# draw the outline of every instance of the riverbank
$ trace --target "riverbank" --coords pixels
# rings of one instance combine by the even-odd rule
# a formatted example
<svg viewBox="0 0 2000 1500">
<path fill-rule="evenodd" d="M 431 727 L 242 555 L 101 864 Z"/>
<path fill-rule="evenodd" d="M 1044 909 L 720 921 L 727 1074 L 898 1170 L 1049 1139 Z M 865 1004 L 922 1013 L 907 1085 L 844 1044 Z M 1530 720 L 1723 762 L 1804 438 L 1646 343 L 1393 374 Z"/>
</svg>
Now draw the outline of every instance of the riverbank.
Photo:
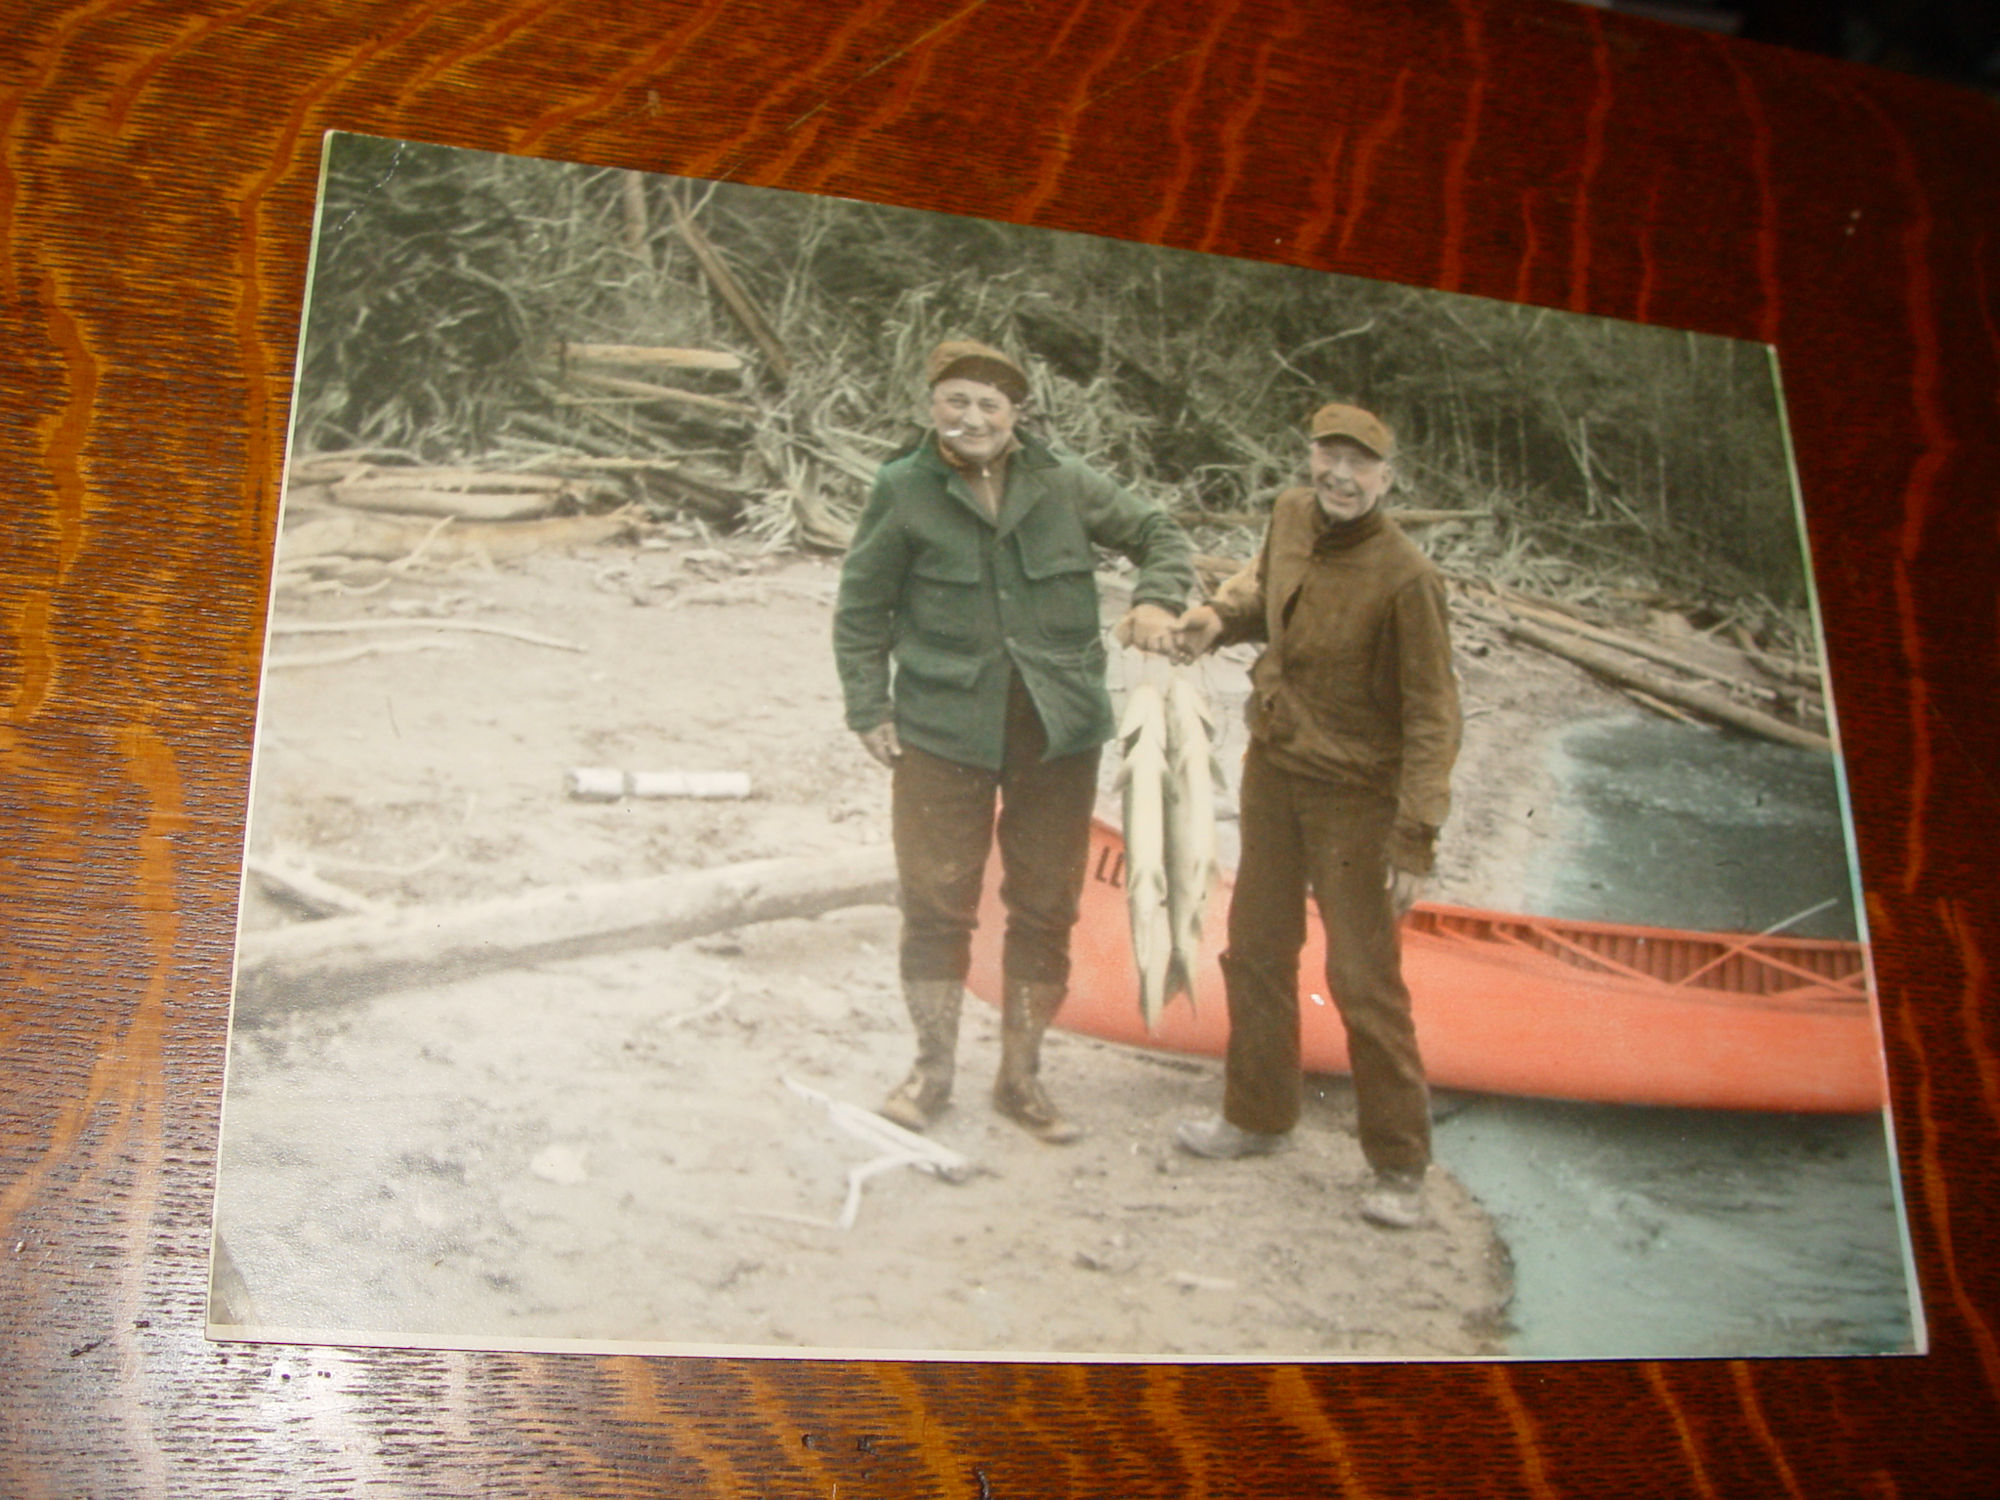
<svg viewBox="0 0 2000 1500">
<path fill-rule="evenodd" d="M 1364 1176 L 1344 1082 L 1317 1083 L 1293 1150 L 1267 1160 L 1221 1166 L 1173 1151 L 1171 1127 L 1219 1101 L 1220 1067 L 1051 1033 L 1044 1076 L 1090 1135 L 1067 1151 L 1043 1147 L 994 1115 L 985 1098 L 998 1050 L 994 1013 L 969 1005 L 956 1104 L 929 1137 L 973 1164 L 957 1183 L 902 1165 L 854 1179 L 884 1154 L 791 1084 L 866 1109 L 903 1073 L 911 1046 L 894 979 L 894 911 L 864 907 L 330 1006 L 304 994 L 232 1036 L 217 1219 L 242 1279 L 239 1335 L 502 1346 L 1189 1358 L 1462 1358 L 1499 1352 L 1510 1288 L 1505 1245 L 1449 1170 L 1434 1171 L 1428 1223 L 1401 1235 L 1362 1224 L 1352 1209 Z M 887 780 L 844 731 L 827 641 L 835 563 L 664 534 L 480 568 L 343 579 L 343 587 L 280 598 L 281 620 L 329 625 L 400 621 L 407 629 L 329 637 L 424 647 L 356 656 L 316 636 L 276 637 L 272 659 L 327 657 L 267 675 L 249 848 L 367 901 L 400 908 L 883 844 L 887 834 Z M 1472 808 L 1523 795 L 1486 739 L 1518 741 L 1537 698 L 1489 692 L 1504 671 L 1473 650 L 1464 662 L 1474 711 L 1461 793 Z M 565 771 L 581 766 L 747 773 L 749 799 L 580 801 L 565 794 Z M 1487 863 L 1459 853 L 1439 882 L 1471 899 Z M 260 894 L 246 905 L 246 930 L 299 918 Z M 1237 661 L 1208 676 L 1226 723 L 1237 723 L 1229 698 Z M 543 644 L 465 628 L 524 630 Z"/>
</svg>

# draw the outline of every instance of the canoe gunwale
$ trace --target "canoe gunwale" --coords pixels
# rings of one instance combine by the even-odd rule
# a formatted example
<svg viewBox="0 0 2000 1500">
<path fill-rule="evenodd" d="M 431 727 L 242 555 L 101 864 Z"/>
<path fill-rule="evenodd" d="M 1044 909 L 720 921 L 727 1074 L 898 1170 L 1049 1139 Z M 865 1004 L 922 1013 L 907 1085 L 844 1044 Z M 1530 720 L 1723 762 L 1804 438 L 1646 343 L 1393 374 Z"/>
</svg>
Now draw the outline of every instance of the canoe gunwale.
<svg viewBox="0 0 2000 1500">
<path fill-rule="evenodd" d="M 1433 1087 L 1584 1102 L 1817 1114 L 1876 1112 L 1887 1100 L 1880 1034 L 1863 945 L 1843 939 L 1707 932 L 1505 914 L 1419 902 L 1404 925 L 1402 945 L 1426 1066 Z M 1119 1045 L 1218 1058 L 1227 1050 L 1228 1024 L 1220 962 L 1232 881 L 1223 873 L 1210 890 L 1197 1007 L 1171 1004 L 1152 1029 L 1141 1024 L 1123 881 L 1124 843 L 1116 826 L 1098 818 L 1073 946 L 1070 994 L 1053 1025 Z M 1335 1006 L 1315 992 L 1325 962 L 1319 924 L 1309 920 L 1300 965 L 1300 1062 L 1309 1072 L 1349 1073 L 1346 1033 Z M 968 986 L 990 1004 L 1000 1001 L 1002 911 L 996 852 L 990 855 Z"/>
<path fill-rule="evenodd" d="M 1784 938 L 1752 933 L 1697 932 L 1606 922 L 1587 922 L 1487 912 L 1479 909 L 1420 903 L 1411 911 L 1410 930 L 1435 938 L 1479 947 L 1515 948 L 1556 957 L 1586 971 L 1600 972 L 1652 988 L 1756 999 L 1848 1006 L 1867 1005 L 1866 969 L 1859 944 L 1839 939 Z M 1638 967 L 1603 950 L 1600 941 L 1648 946 L 1666 969 L 1688 964 L 1684 973 L 1659 972 Z M 1723 968 L 1735 959 L 1757 977 L 1756 985 L 1733 981 Z M 1819 960 L 1823 968 L 1807 967 L 1807 958 Z"/>
</svg>

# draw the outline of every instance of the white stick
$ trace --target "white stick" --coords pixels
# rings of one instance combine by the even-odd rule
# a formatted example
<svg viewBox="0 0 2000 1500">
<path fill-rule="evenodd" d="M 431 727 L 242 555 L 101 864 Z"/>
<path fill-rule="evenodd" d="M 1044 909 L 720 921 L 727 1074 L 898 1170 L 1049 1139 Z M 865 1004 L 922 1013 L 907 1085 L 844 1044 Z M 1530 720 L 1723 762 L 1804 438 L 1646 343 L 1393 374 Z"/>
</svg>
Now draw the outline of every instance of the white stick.
<svg viewBox="0 0 2000 1500">
<path fill-rule="evenodd" d="M 975 1173 L 976 1166 L 970 1159 L 917 1133 L 908 1130 L 879 1115 L 811 1088 L 787 1075 L 782 1081 L 793 1091 L 824 1106 L 835 1124 L 846 1132 L 897 1157 L 907 1159 L 949 1182 L 962 1182 Z"/>
</svg>

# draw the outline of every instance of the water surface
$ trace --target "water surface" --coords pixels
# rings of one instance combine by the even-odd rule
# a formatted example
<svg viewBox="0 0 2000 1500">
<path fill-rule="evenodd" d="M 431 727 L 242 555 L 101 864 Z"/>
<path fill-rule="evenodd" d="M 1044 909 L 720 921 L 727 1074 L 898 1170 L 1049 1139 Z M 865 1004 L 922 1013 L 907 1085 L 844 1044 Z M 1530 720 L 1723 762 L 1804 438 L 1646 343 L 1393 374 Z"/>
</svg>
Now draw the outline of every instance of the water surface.
<svg viewBox="0 0 2000 1500">
<path fill-rule="evenodd" d="M 1437 1155 L 1484 1202 L 1515 1257 L 1512 1353 L 1535 1357 L 1736 1356 L 1900 1352 L 1915 1341 L 1907 1252 L 1884 1119 L 1655 1109 L 1464 1095 L 1440 1113 Z M 1526 908 L 1539 914 L 1708 930 L 1763 931 L 1779 925 L 1796 935 L 1854 937 L 1857 922 L 1834 765 L 1827 756 L 1635 715 L 1573 728 L 1551 751 L 1560 835 L 1528 873 Z"/>
</svg>

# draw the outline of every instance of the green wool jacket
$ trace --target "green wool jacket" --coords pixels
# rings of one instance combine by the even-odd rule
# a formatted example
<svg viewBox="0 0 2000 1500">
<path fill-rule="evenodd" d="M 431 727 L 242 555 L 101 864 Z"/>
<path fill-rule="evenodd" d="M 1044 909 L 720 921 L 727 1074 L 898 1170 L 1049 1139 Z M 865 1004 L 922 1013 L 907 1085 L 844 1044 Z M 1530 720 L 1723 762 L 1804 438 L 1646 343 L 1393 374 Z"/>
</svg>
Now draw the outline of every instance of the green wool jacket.
<svg viewBox="0 0 2000 1500">
<path fill-rule="evenodd" d="M 834 648 L 850 729 L 862 734 L 894 719 L 900 740 L 956 763 L 997 771 L 1001 767 L 1009 676 L 1018 671 L 1047 730 L 1049 760 L 1091 749 L 1110 739 L 1115 727 L 1108 695 L 1093 546 L 1120 552 L 1139 567 L 1132 600 L 1179 611 L 1194 584 L 1189 541 L 1170 517 L 1076 460 L 1025 436 L 1010 455 L 997 517 L 988 514 L 962 476 L 944 460 L 933 436 L 881 468 L 843 567 L 834 622 Z"/>
</svg>

